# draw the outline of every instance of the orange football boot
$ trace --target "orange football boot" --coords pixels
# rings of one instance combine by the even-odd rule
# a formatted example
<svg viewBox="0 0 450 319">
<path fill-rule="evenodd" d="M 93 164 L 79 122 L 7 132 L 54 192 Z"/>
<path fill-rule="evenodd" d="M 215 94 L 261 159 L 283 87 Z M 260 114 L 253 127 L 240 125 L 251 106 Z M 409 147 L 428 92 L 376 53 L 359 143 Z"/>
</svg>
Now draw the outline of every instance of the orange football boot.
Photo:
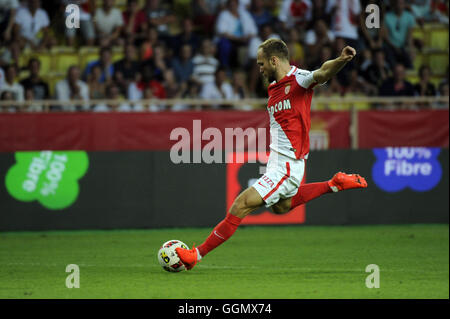
<svg viewBox="0 0 450 319">
<path fill-rule="evenodd" d="M 333 192 L 336 192 L 348 189 L 359 188 L 365 188 L 367 187 L 367 183 L 365 179 L 359 175 L 357 174 L 348 174 L 341 172 L 339 172 L 334 175 L 332 179 L 328 181 L 328 185 L 329 185 Z"/>
<path fill-rule="evenodd" d="M 197 250 L 194 246 L 192 249 L 187 249 L 179 247 L 178 246 L 175 250 L 183 264 L 184 264 L 187 270 L 189 270 L 193 268 L 196 264 L 198 260 L 197 259 Z"/>
</svg>

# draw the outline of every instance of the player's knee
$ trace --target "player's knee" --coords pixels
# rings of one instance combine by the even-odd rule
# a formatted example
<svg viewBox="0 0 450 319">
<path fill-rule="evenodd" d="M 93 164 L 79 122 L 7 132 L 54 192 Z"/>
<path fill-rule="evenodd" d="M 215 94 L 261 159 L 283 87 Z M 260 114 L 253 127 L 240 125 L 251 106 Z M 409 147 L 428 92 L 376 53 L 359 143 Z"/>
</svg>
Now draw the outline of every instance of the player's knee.
<svg viewBox="0 0 450 319">
<path fill-rule="evenodd" d="M 290 209 L 291 208 L 286 205 L 282 204 L 276 204 L 272 206 L 271 205 L 272 212 L 276 214 L 284 214 L 288 212 L 289 212 Z"/>
</svg>

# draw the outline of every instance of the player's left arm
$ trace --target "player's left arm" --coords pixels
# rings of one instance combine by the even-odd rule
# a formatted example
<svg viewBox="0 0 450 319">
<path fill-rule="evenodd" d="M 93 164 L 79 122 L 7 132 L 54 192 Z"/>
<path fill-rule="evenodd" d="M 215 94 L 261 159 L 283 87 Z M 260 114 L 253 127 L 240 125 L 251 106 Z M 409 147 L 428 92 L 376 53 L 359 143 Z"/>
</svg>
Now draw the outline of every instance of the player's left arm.
<svg viewBox="0 0 450 319">
<path fill-rule="evenodd" d="M 342 51 L 340 56 L 335 59 L 326 61 L 318 70 L 314 71 L 313 76 L 314 80 L 318 83 L 321 84 L 326 82 L 339 72 L 349 61 L 351 61 L 356 54 L 356 50 L 350 46 L 346 46 Z"/>
</svg>

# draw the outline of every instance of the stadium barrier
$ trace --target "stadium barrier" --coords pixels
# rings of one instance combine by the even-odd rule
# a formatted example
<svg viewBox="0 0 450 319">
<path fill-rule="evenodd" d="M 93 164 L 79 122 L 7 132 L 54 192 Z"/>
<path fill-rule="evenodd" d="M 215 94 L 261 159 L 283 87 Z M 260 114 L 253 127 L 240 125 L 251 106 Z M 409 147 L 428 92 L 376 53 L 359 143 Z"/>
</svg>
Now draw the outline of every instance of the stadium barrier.
<svg viewBox="0 0 450 319">
<path fill-rule="evenodd" d="M 113 229 L 179 227 L 212 227 L 224 217 L 230 199 L 260 176 L 261 163 L 249 163 L 187 164 L 173 164 L 167 151 L 131 151 L 117 152 L 49 151 L 37 152 L 0 153 L 0 231 L 78 229 Z M 357 172 L 366 177 L 369 187 L 335 194 L 327 194 L 285 215 L 275 215 L 262 208 L 249 216 L 247 224 L 281 224 L 336 225 L 412 223 L 448 223 L 449 211 L 448 193 L 449 189 L 448 148 L 381 148 L 369 150 L 334 150 L 312 151 L 307 161 L 306 182 L 314 182 L 329 179 L 336 171 Z"/>
</svg>

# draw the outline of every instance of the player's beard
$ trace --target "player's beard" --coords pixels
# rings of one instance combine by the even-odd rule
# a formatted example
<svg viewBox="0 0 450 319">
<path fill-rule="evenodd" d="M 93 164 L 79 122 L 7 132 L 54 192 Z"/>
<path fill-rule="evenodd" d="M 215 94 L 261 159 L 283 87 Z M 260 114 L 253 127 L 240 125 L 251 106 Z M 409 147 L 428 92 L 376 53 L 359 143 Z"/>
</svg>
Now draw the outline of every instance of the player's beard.
<svg viewBox="0 0 450 319">
<path fill-rule="evenodd" d="M 269 73 L 267 70 L 265 75 L 263 75 L 263 82 L 265 87 L 268 87 L 269 84 L 276 80 L 275 77 L 274 71 L 273 73 Z"/>
</svg>

